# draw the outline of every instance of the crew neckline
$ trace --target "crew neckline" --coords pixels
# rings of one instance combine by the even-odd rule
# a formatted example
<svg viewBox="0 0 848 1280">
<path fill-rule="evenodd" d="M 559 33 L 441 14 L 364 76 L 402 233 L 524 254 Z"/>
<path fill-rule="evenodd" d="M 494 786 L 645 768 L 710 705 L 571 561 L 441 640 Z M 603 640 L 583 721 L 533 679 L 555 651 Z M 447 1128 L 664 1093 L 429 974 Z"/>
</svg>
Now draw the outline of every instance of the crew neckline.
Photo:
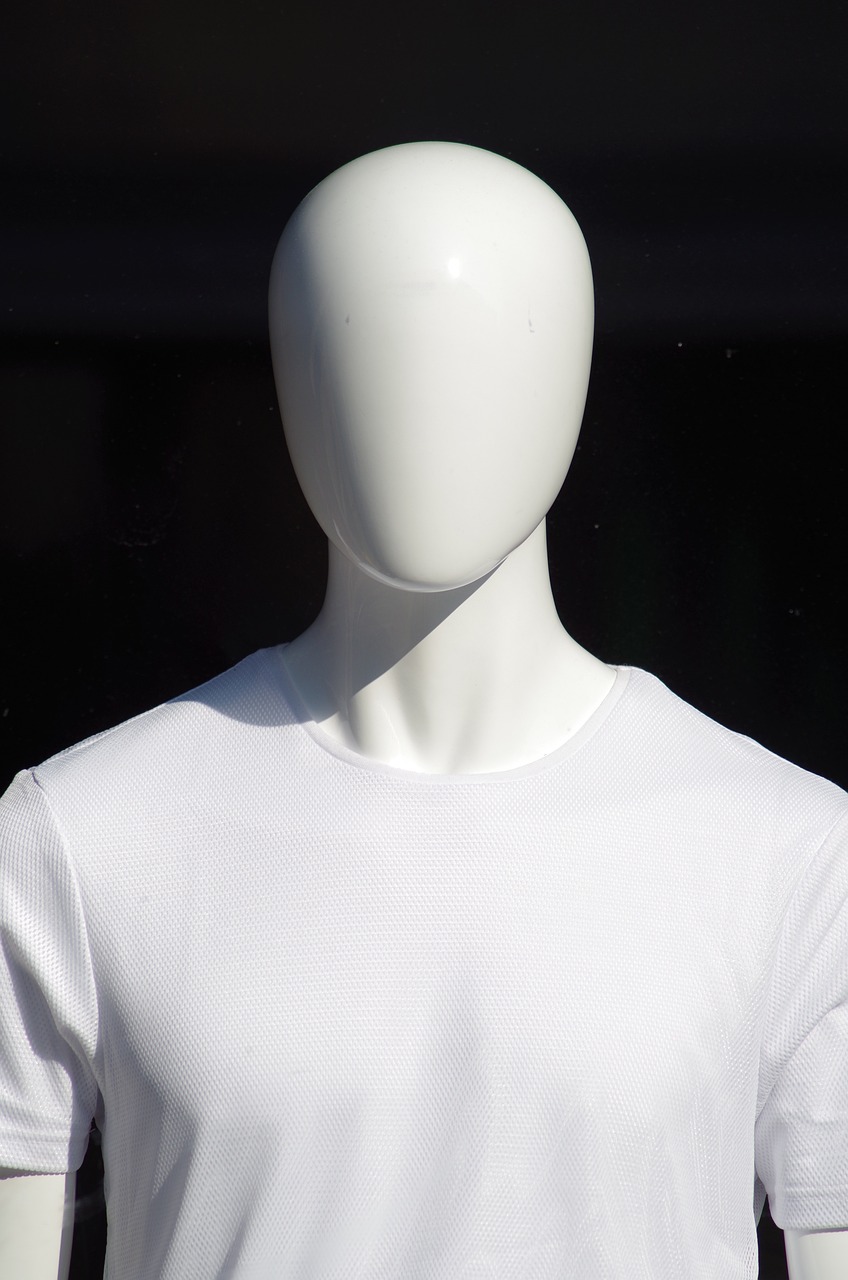
<svg viewBox="0 0 848 1280">
<path fill-rule="evenodd" d="M 295 717 L 295 725 L 324 753 L 349 766 L 371 773 L 420 783 L 424 785 L 467 784 L 476 785 L 525 778 L 547 771 L 573 755 L 595 736 L 619 703 L 629 683 L 634 667 L 608 663 L 616 675 L 612 687 L 584 724 L 554 750 L 536 759 L 510 769 L 476 773 L 437 772 L 433 773 L 408 769 L 366 756 L 339 742 L 312 718 L 290 672 L 285 656 L 286 644 L 280 644 L 266 652 L 275 657 L 285 694 Z"/>
</svg>

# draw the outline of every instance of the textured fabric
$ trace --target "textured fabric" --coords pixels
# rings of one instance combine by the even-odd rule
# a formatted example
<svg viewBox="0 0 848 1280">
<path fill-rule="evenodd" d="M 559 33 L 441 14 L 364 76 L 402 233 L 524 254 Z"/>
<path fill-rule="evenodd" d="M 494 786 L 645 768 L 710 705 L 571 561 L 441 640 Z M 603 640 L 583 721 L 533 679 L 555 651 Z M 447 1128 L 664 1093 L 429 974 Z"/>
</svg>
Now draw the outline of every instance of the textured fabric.
<svg viewBox="0 0 848 1280">
<path fill-rule="evenodd" d="M 442 778 L 382 767 L 336 747 L 304 719 L 289 689 L 282 649 L 259 652 L 208 684 L 18 776 L 2 803 L 2 942 L 0 973 L 0 1165 L 57 1173 L 80 1165 L 93 1113 L 103 1130 L 109 1231 L 107 1273 L 115 1280 L 279 1280 L 683 1280 L 729 1280 L 757 1275 L 755 1224 L 766 1189 L 778 1224 L 795 1228 L 848 1226 L 848 796 L 696 713 L 645 672 L 622 668 L 606 702 L 575 738 L 537 764 L 504 774 Z"/>
</svg>

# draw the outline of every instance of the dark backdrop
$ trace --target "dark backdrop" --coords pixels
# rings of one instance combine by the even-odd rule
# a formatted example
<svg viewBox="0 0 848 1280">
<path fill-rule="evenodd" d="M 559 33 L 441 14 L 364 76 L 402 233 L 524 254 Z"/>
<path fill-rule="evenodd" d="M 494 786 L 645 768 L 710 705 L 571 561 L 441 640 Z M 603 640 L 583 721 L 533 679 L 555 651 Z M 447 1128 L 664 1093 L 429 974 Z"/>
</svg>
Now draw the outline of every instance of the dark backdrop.
<svg viewBox="0 0 848 1280">
<path fill-rule="evenodd" d="M 265 287 L 274 244 L 289 213 L 314 182 L 354 155 L 395 142 L 435 137 L 490 147 L 534 169 L 566 199 L 583 227 L 595 266 L 598 322 L 595 361 L 581 447 L 551 521 L 552 576 L 566 626 L 603 659 L 645 666 L 706 712 L 811 769 L 848 784 L 843 666 L 846 440 L 844 422 L 846 111 L 844 7 L 716 0 L 509 5 L 468 0 L 425 7 L 172 0 L 122 7 L 87 1 L 21 6 L 7 25 L 0 103 L 3 200 L 0 208 L 3 644 L 0 708 L 2 784 L 14 770 L 195 684 L 256 648 L 297 634 L 320 606 L 324 551 L 285 459 L 265 337 Z M 97 1275 L 102 1246 L 96 1145 L 82 1174 L 74 1274 Z M 761 1228 L 763 1276 L 783 1276 L 779 1235 Z"/>
</svg>

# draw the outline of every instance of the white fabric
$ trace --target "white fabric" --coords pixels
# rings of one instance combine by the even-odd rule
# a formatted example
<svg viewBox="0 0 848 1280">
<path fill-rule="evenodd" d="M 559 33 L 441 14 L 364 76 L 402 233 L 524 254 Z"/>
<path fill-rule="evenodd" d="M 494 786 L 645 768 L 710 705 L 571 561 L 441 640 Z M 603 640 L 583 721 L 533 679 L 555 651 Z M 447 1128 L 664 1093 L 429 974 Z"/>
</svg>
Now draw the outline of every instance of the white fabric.
<svg viewBox="0 0 848 1280">
<path fill-rule="evenodd" d="M 696 713 L 649 674 L 623 667 L 606 702 L 575 739 L 541 762 L 506 774 L 430 777 L 381 767 L 335 747 L 297 710 L 279 648 L 257 654 L 208 684 L 18 776 L 3 802 L 0 1111 L 0 1165 L 55 1172 L 80 1165 L 93 1113 L 104 1131 L 109 1227 L 107 1274 L 117 1280 L 271 1280 L 562 1280 L 729 1280 L 757 1275 L 755 1224 L 766 1187 L 777 1223 L 795 1228 L 848 1226 L 848 796 Z"/>
</svg>

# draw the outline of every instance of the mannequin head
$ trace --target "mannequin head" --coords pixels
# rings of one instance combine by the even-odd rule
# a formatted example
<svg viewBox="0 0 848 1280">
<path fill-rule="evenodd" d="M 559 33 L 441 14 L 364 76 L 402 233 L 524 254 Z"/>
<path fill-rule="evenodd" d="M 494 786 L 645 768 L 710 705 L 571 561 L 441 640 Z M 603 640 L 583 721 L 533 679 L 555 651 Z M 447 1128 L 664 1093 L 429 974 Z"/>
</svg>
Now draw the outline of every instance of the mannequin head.
<svg viewBox="0 0 848 1280">
<path fill-rule="evenodd" d="M 591 354 L 593 311 L 591 272 L 583 237 L 570 212 L 550 188 L 518 165 L 481 149 L 446 143 L 413 143 L 368 154 L 333 173 L 308 195 L 288 222 L 274 258 L 270 291 L 271 349 L 289 451 L 307 500 L 329 539 L 369 575 L 402 588 L 431 592 L 466 585 L 488 574 L 540 524 L 559 490 L 574 452 L 585 400 Z"/>
</svg>

